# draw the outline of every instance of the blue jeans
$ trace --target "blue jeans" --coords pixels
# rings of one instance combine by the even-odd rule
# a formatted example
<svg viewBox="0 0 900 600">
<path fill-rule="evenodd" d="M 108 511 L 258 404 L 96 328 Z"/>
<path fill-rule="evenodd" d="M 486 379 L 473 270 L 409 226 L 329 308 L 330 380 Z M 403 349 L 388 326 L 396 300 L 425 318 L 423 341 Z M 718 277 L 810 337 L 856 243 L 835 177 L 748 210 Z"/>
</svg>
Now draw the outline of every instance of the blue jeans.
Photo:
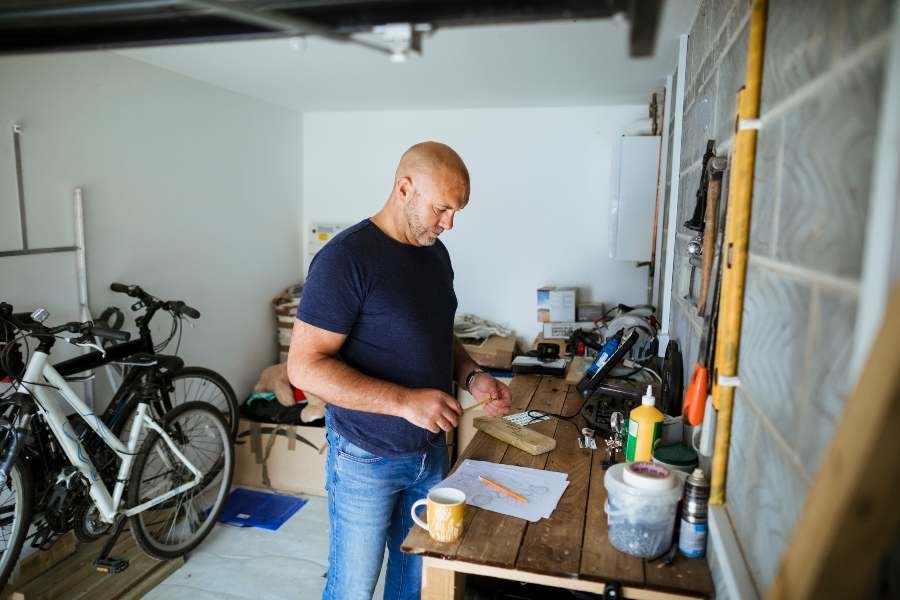
<svg viewBox="0 0 900 600">
<path fill-rule="evenodd" d="M 327 488 L 329 508 L 329 568 L 322 600 L 371 600 L 380 572 L 386 545 L 389 553 L 384 591 L 384 600 L 418 599 L 420 595 L 422 568 L 421 557 L 403 553 L 399 547 L 413 525 L 410 515 L 411 506 L 416 500 L 426 497 L 428 491 L 446 476 L 448 459 L 446 447 L 432 447 L 422 454 L 400 457 L 379 457 L 351 443 L 332 428 L 328 426 Z"/>
</svg>

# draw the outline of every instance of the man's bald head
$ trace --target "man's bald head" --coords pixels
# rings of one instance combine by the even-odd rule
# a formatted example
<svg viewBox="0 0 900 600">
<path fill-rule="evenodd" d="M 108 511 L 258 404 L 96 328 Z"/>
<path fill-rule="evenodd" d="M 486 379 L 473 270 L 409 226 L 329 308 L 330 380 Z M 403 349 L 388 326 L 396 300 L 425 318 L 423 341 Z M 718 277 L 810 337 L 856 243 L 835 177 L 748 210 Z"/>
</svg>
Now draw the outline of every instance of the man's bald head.
<svg viewBox="0 0 900 600">
<path fill-rule="evenodd" d="M 428 141 L 412 145 L 401 157 L 395 175 L 395 180 L 405 176 L 414 179 L 416 175 L 422 175 L 432 178 L 458 178 L 465 187 L 465 198 L 468 199 L 470 187 L 469 173 L 461 157 L 448 145 L 433 141 Z"/>
<path fill-rule="evenodd" d="M 442 143 L 427 141 L 412 146 L 402 155 L 396 170 L 394 183 L 391 194 L 384 208 L 373 218 L 374 222 L 390 235 L 399 241 L 419 246 L 432 246 L 442 232 L 453 227 L 455 215 L 468 204 L 470 189 L 469 173 L 462 159 L 453 149 Z"/>
</svg>

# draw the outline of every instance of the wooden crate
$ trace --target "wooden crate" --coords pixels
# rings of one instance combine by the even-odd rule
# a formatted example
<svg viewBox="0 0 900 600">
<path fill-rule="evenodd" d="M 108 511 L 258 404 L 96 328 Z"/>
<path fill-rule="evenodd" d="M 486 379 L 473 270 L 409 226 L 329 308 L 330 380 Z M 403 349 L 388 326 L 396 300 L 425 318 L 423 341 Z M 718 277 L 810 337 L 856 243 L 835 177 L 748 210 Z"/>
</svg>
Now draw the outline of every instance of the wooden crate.
<svg viewBox="0 0 900 600">
<path fill-rule="evenodd" d="M 129 560 L 129 568 L 113 576 L 95 572 L 94 562 L 107 538 L 87 544 L 81 544 L 71 553 L 28 581 L 20 577 L 9 585 L 2 596 L 11 600 L 31 600 L 65 598 L 69 600 L 88 599 L 92 600 L 139 599 L 185 563 L 183 558 L 170 561 L 159 561 L 148 556 L 136 545 L 130 532 L 125 528 L 110 556 Z M 40 560 L 46 553 L 38 553 L 25 560 Z"/>
</svg>

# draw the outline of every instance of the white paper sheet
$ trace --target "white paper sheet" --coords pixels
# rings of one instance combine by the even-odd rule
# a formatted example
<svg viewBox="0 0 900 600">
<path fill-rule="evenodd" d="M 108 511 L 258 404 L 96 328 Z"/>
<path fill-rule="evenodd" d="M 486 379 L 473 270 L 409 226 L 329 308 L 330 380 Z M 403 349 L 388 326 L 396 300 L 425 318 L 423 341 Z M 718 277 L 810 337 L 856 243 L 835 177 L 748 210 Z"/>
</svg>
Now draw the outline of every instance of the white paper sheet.
<svg viewBox="0 0 900 600">
<path fill-rule="evenodd" d="M 471 460 L 467 459 L 458 467 L 456 471 L 435 487 L 452 487 L 460 489 L 466 494 L 466 504 L 535 522 L 542 518 L 549 518 L 569 484 L 566 473 Z M 523 503 L 484 483 L 478 478 L 482 475 L 500 485 L 526 498 L 529 502 Z"/>
</svg>

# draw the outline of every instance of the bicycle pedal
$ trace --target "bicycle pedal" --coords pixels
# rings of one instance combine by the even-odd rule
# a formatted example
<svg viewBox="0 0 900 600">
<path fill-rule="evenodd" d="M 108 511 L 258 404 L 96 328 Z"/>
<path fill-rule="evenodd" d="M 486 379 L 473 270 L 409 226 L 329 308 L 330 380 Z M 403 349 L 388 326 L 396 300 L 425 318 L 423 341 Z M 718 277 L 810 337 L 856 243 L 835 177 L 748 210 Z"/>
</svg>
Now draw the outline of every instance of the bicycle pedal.
<svg viewBox="0 0 900 600">
<path fill-rule="evenodd" d="M 111 575 L 116 574 L 127 569 L 129 565 L 129 561 L 123 559 L 107 558 L 102 559 L 97 559 L 94 563 L 96 572 Z"/>
</svg>

